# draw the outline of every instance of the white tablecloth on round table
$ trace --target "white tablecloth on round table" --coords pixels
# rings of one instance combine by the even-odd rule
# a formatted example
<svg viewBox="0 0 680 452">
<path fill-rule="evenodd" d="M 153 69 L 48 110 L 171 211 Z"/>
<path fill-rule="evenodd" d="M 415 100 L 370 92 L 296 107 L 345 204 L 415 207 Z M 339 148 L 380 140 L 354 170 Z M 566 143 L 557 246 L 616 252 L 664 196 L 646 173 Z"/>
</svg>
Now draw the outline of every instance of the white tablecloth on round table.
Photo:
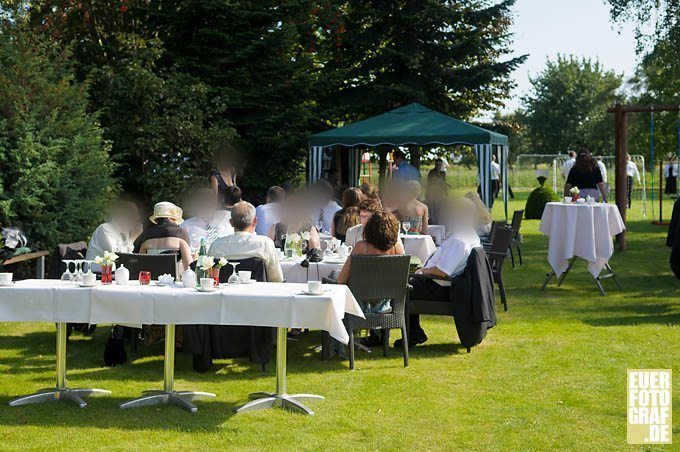
<svg viewBox="0 0 680 452">
<path fill-rule="evenodd" d="M 570 259 L 574 257 L 584 258 L 588 262 L 588 268 L 593 276 L 597 277 L 613 254 L 614 248 L 612 236 L 620 233 L 626 229 L 616 205 L 603 203 L 587 204 L 568 204 L 553 202 L 546 205 L 540 224 L 540 231 L 549 237 L 548 260 L 556 275 L 561 275 L 567 268 Z"/>
<path fill-rule="evenodd" d="M 325 277 L 328 277 L 333 270 L 340 271 L 345 263 L 332 263 L 328 262 L 310 263 L 308 268 L 305 268 L 300 265 L 302 258 L 292 261 L 282 261 L 280 262 L 285 281 L 288 283 L 305 283 L 310 280 L 321 280 Z"/>
<path fill-rule="evenodd" d="M 137 324 L 215 324 L 319 329 L 328 331 L 332 337 L 346 344 L 349 338 L 342 321 L 346 312 L 361 317 L 363 313 L 349 289 L 343 285 L 324 285 L 325 294 L 317 296 L 307 296 L 300 293 L 307 288 L 305 284 L 261 283 L 228 286 L 209 293 L 201 293 L 192 288 L 128 285 L 124 286 L 99 284 L 92 288 L 82 288 L 73 283 L 56 280 L 26 280 L 17 282 L 13 286 L 0 288 L 0 321 L 100 323 Z"/>
<path fill-rule="evenodd" d="M 433 239 L 430 235 L 400 235 L 403 242 L 406 254 L 413 256 L 417 256 L 424 263 L 436 249 Z"/>
<path fill-rule="evenodd" d="M 428 231 L 429 235 L 433 237 L 434 243 L 439 247 L 444 240 L 446 236 L 445 227 L 444 225 L 428 225 Z"/>
</svg>

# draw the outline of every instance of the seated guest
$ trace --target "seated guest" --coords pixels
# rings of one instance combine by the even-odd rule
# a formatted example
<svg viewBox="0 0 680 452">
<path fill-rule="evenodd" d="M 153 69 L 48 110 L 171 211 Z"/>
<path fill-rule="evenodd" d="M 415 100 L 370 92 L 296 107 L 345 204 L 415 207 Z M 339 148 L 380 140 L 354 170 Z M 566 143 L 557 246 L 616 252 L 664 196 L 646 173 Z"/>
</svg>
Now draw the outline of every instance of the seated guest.
<svg viewBox="0 0 680 452">
<path fill-rule="evenodd" d="M 466 198 L 471 200 L 474 203 L 476 216 L 475 230 L 480 238 L 488 238 L 490 233 L 493 221 L 491 214 L 489 210 L 480 198 L 479 194 L 473 191 L 470 191 L 465 194 Z"/>
<path fill-rule="evenodd" d="M 213 190 L 209 188 L 202 188 L 194 191 L 189 202 L 189 208 L 193 216 L 182 223 L 180 227 L 186 230 L 189 235 L 191 248 L 195 251 L 199 250 L 201 239 L 205 240 L 208 247 L 217 238 L 233 234 L 234 230 L 229 221 L 230 217 L 230 212 L 223 210 L 218 210 L 216 204 L 217 196 Z"/>
<path fill-rule="evenodd" d="M 242 193 L 241 189 L 237 186 L 232 186 L 226 188 L 223 193 L 223 209 L 230 212 L 235 204 L 242 201 Z"/>
<path fill-rule="evenodd" d="M 231 223 L 235 231 L 235 234 L 217 239 L 210 247 L 208 254 L 217 258 L 223 257 L 230 259 L 260 258 L 264 263 L 267 274 L 267 280 L 271 282 L 283 282 L 283 275 L 276 250 L 273 241 L 267 236 L 256 235 L 255 230 L 257 225 L 256 208 L 245 200 L 233 205 Z"/>
<path fill-rule="evenodd" d="M 312 222 L 321 233 L 330 234 L 335 213 L 342 209 L 333 198 L 334 192 L 333 188 L 329 182 L 325 180 L 320 180 L 315 185 L 314 190 L 314 194 L 317 199 L 316 202 L 317 208 L 312 217 Z"/>
<path fill-rule="evenodd" d="M 152 224 L 142 232 L 135 242 L 134 250 L 136 253 L 149 254 L 160 254 L 173 251 L 177 252 L 181 260 L 184 269 L 189 268 L 192 258 L 189 235 L 186 230 L 182 229 L 179 225 L 183 223 L 183 210 L 171 202 L 159 202 L 154 207 L 153 215 L 148 219 Z"/>
<path fill-rule="evenodd" d="M 288 197 L 283 204 L 280 221 L 274 224 L 270 229 L 268 235 L 274 242 L 276 247 L 282 250 L 285 248 L 285 239 L 287 234 L 309 232 L 310 238 L 305 247 L 302 251 L 305 252 L 309 249 L 320 249 L 320 239 L 318 231 L 312 223 L 310 219 L 308 204 L 308 200 L 305 196 L 296 193 Z"/>
<path fill-rule="evenodd" d="M 584 148 L 579 151 L 574 164 L 569 172 L 564 189 L 564 196 L 571 196 L 570 189 L 574 187 L 578 187 L 580 192 L 580 197 L 585 198 L 588 196 L 594 197 L 597 202 L 602 197 L 603 202 L 607 203 L 607 189 L 600 169 L 588 149 Z"/>
<path fill-rule="evenodd" d="M 363 183 L 360 187 L 360 189 L 365 197 L 372 198 L 378 198 L 379 196 L 379 192 L 378 187 L 371 183 Z"/>
<path fill-rule="evenodd" d="M 363 229 L 363 240 L 359 241 L 354 247 L 351 254 L 352 256 L 361 255 L 399 255 L 404 254 L 403 246 L 399 247 L 399 234 L 400 226 L 398 221 L 392 213 L 382 210 L 373 213 L 366 223 Z M 344 284 L 348 283 L 351 266 L 351 257 L 345 263 L 337 279 L 338 284 Z M 370 309 L 370 312 L 377 313 L 385 313 L 391 311 L 390 300 L 383 300 L 375 307 Z M 369 308 L 364 307 L 365 311 Z"/>
<path fill-rule="evenodd" d="M 105 251 L 117 253 L 131 253 L 134 248 L 134 242 L 142 231 L 142 228 L 137 207 L 133 202 L 125 201 L 118 201 L 112 205 L 110 212 L 108 221 L 98 226 L 93 233 L 89 242 L 86 255 L 86 259 L 91 260 L 98 256 L 104 256 Z M 92 270 L 96 270 L 94 266 Z"/>
<path fill-rule="evenodd" d="M 272 226 L 276 223 L 280 221 L 281 209 L 281 203 L 285 200 L 286 193 L 283 188 L 276 186 L 272 186 L 268 190 L 265 204 L 259 205 L 256 209 L 256 216 L 258 220 L 256 231 L 258 235 L 267 235 Z"/>
<path fill-rule="evenodd" d="M 384 210 L 379 199 L 367 198 L 361 202 L 359 209 L 359 224 L 347 230 L 345 243 L 349 246 L 355 247 L 360 242 L 364 239 L 364 230 L 366 225 L 375 212 L 379 212 Z M 397 250 L 396 254 L 405 254 L 403 243 L 398 236 L 396 246 Z"/>
<path fill-rule="evenodd" d="M 357 188 L 348 188 L 343 192 L 342 199 L 343 208 L 335 213 L 331 229 L 331 235 L 344 242 L 347 229 L 358 224 L 359 224 L 359 212 L 358 207 L 363 198 L 363 194 L 361 190 Z"/>
<path fill-rule="evenodd" d="M 418 199 L 421 193 L 421 186 L 419 182 L 412 180 L 407 182 L 403 190 L 402 202 L 400 204 L 397 211 L 394 212 L 400 222 L 409 222 L 411 226 L 408 233 L 424 234 L 428 234 L 428 230 L 429 214 L 427 205 L 423 203 Z"/>
<path fill-rule="evenodd" d="M 458 198 L 452 202 L 450 208 L 451 218 L 447 225 L 450 232 L 442 244 L 430 257 L 425 263 L 423 269 L 418 273 L 440 277 L 449 278 L 457 276 L 464 272 L 469 257 L 473 248 L 481 246 L 479 237 L 475 231 L 476 211 L 474 203 L 466 198 Z M 447 281 L 414 278 L 410 281 L 413 287 L 411 291 L 411 300 L 425 300 L 448 301 L 451 283 Z M 418 315 L 410 315 L 408 335 L 409 347 L 426 342 L 427 337 L 420 324 Z M 395 343 L 395 347 L 401 346 L 400 339 Z"/>
</svg>

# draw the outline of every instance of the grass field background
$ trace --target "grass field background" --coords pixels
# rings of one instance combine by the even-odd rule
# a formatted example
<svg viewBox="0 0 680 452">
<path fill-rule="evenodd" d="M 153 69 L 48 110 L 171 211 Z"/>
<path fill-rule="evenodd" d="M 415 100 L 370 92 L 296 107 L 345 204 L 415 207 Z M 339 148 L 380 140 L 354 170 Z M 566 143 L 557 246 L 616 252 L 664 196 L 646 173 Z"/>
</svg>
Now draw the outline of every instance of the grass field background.
<svg viewBox="0 0 680 452">
<path fill-rule="evenodd" d="M 288 391 L 324 394 L 326 401 L 310 403 L 317 414 L 311 418 L 279 410 L 233 416 L 233 408 L 246 400 L 250 392 L 274 389 L 274 365 L 265 372 L 243 360 L 219 360 L 214 371 L 201 375 L 192 371 L 190 356 L 178 353 L 175 388 L 216 392 L 216 401 L 198 403 L 199 411 L 194 416 L 171 406 L 120 411 L 117 404 L 162 385 L 162 346 L 142 347 L 127 365 L 109 369 L 100 365 L 108 328 L 102 324 L 92 337 L 73 336 L 68 349 L 68 376 L 71 387 L 98 387 L 114 391 L 111 397 L 91 400 L 84 410 L 64 404 L 48 404 L 11 408 L 5 403 L 12 397 L 54 384 L 54 326 L 49 324 L 0 323 L 0 449 L 107 449 L 111 450 L 270 449 L 353 449 L 598 450 L 626 450 L 626 370 L 630 368 L 672 368 L 680 362 L 680 286 L 668 268 L 668 249 L 664 246 L 665 228 L 653 226 L 633 210 L 629 216 L 628 251 L 616 253 L 611 262 L 623 285 L 623 292 L 606 280 L 607 296 L 600 296 L 583 263 L 579 263 L 560 289 L 551 284 L 544 293 L 539 288 L 547 270 L 547 239 L 538 232 L 538 220 L 525 221 L 523 228 L 525 265 L 514 269 L 507 265 L 505 275 L 510 311 L 505 313 L 497 304 L 499 323 L 469 355 L 459 345 L 452 318 L 426 317 L 423 324 L 430 341 L 412 350 L 410 368 L 403 368 L 400 351 L 394 349 L 386 359 L 379 353 L 357 353 L 357 370 L 351 372 L 341 359 L 322 362 L 312 348 L 321 340 L 317 331 L 289 344 Z M 680 442 L 680 378 L 674 380 L 674 437 Z M 520 191 L 510 209 L 522 208 L 528 192 Z M 500 202 L 494 208 L 495 218 L 503 216 Z"/>
</svg>

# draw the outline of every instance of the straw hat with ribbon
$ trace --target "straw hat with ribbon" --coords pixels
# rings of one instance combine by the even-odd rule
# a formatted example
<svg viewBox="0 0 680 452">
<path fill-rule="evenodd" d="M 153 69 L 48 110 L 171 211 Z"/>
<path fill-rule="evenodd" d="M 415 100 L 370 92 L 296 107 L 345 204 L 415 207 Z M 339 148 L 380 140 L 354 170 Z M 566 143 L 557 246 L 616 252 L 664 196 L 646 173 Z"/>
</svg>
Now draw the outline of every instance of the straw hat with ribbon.
<svg viewBox="0 0 680 452">
<path fill-rule="evenodd" d="M 153 214 L 148 218 L 152 223 L 156 224 L 156 219 L 161 218 L 168 218 L 174 221 L 177 225 L 183 223 L 183 211 L 181 208 L 170 202 L 160 202 L 155 204 Z"/>
</svg>

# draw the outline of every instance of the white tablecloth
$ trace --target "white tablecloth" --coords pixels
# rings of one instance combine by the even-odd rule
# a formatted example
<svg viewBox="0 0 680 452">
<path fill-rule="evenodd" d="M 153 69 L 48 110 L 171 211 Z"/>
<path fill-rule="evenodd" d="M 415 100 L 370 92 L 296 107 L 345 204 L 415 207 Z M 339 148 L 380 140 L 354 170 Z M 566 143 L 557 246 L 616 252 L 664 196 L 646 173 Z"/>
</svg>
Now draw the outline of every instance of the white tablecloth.
<svg viewBox="0 0 680 452">
<path fill-rule="evenodd" d="M 419 257 L 423 264 L 436 249 L 433 239 L 430 235 L 400 235 L 403 242 L 406 254 Z"/>
<path fill-rule="evenodd" d="M 324 285 L 325 294 L 318 296 L 307 296 L 300 293 L 306 289 L 306 284 L 262 283 L 228 286 L 209 293 L 202 293 L 190 288 L 129 285 L 125 286 L 99 284 L 92 288 L 82 288 L 73 283 L 56 280 L 25 280 L 8 287 L 0 287 L 0 321 L 100 323 L 137 324 L 216 324 L 320 329 L 328 331 L 331 336 L 344 343 L 349 339 L 342 321 L 346 312 L 363 318 L 361 309 L 346 285 Z"/>
<path fill-rule="evenodd" d="M 309 280 L 322 280 L 322 278 L 327 277 L 334 270 L 340 271 L 344 264 L 340 263 L 321 262 L 319 263 L 310 263 L 308 268 L 304 268 L 300 264 L 301 259 L 293 261 L 282 261 L 281 265 L 285 281 L 288 283 L 305 283 Z"/>
<path fill-rule="evenodd" d="M 444 240 L 446 236 L 445 227 L 444 225 L 428 225 L 428 231 L 429 235 L 433 237 L 434 243 L 439 247 Z"/>
<path fill-rule="evenodd" d="M 547 204 L 543 214 L 540 226 L 540 231 L 549 237 L 548 260 L 556 275 L 560 275 L 567 269 L 569 260 L 575 256 L 588 261 L 588 268 L 593 276 L 597 277 L 613 254 L 614 248 L 612 236 L 620 233 L 626 229 L 616 205 L 603 203 L 587 204 L 567 204 L 556 202 Z"/>
</svg>

